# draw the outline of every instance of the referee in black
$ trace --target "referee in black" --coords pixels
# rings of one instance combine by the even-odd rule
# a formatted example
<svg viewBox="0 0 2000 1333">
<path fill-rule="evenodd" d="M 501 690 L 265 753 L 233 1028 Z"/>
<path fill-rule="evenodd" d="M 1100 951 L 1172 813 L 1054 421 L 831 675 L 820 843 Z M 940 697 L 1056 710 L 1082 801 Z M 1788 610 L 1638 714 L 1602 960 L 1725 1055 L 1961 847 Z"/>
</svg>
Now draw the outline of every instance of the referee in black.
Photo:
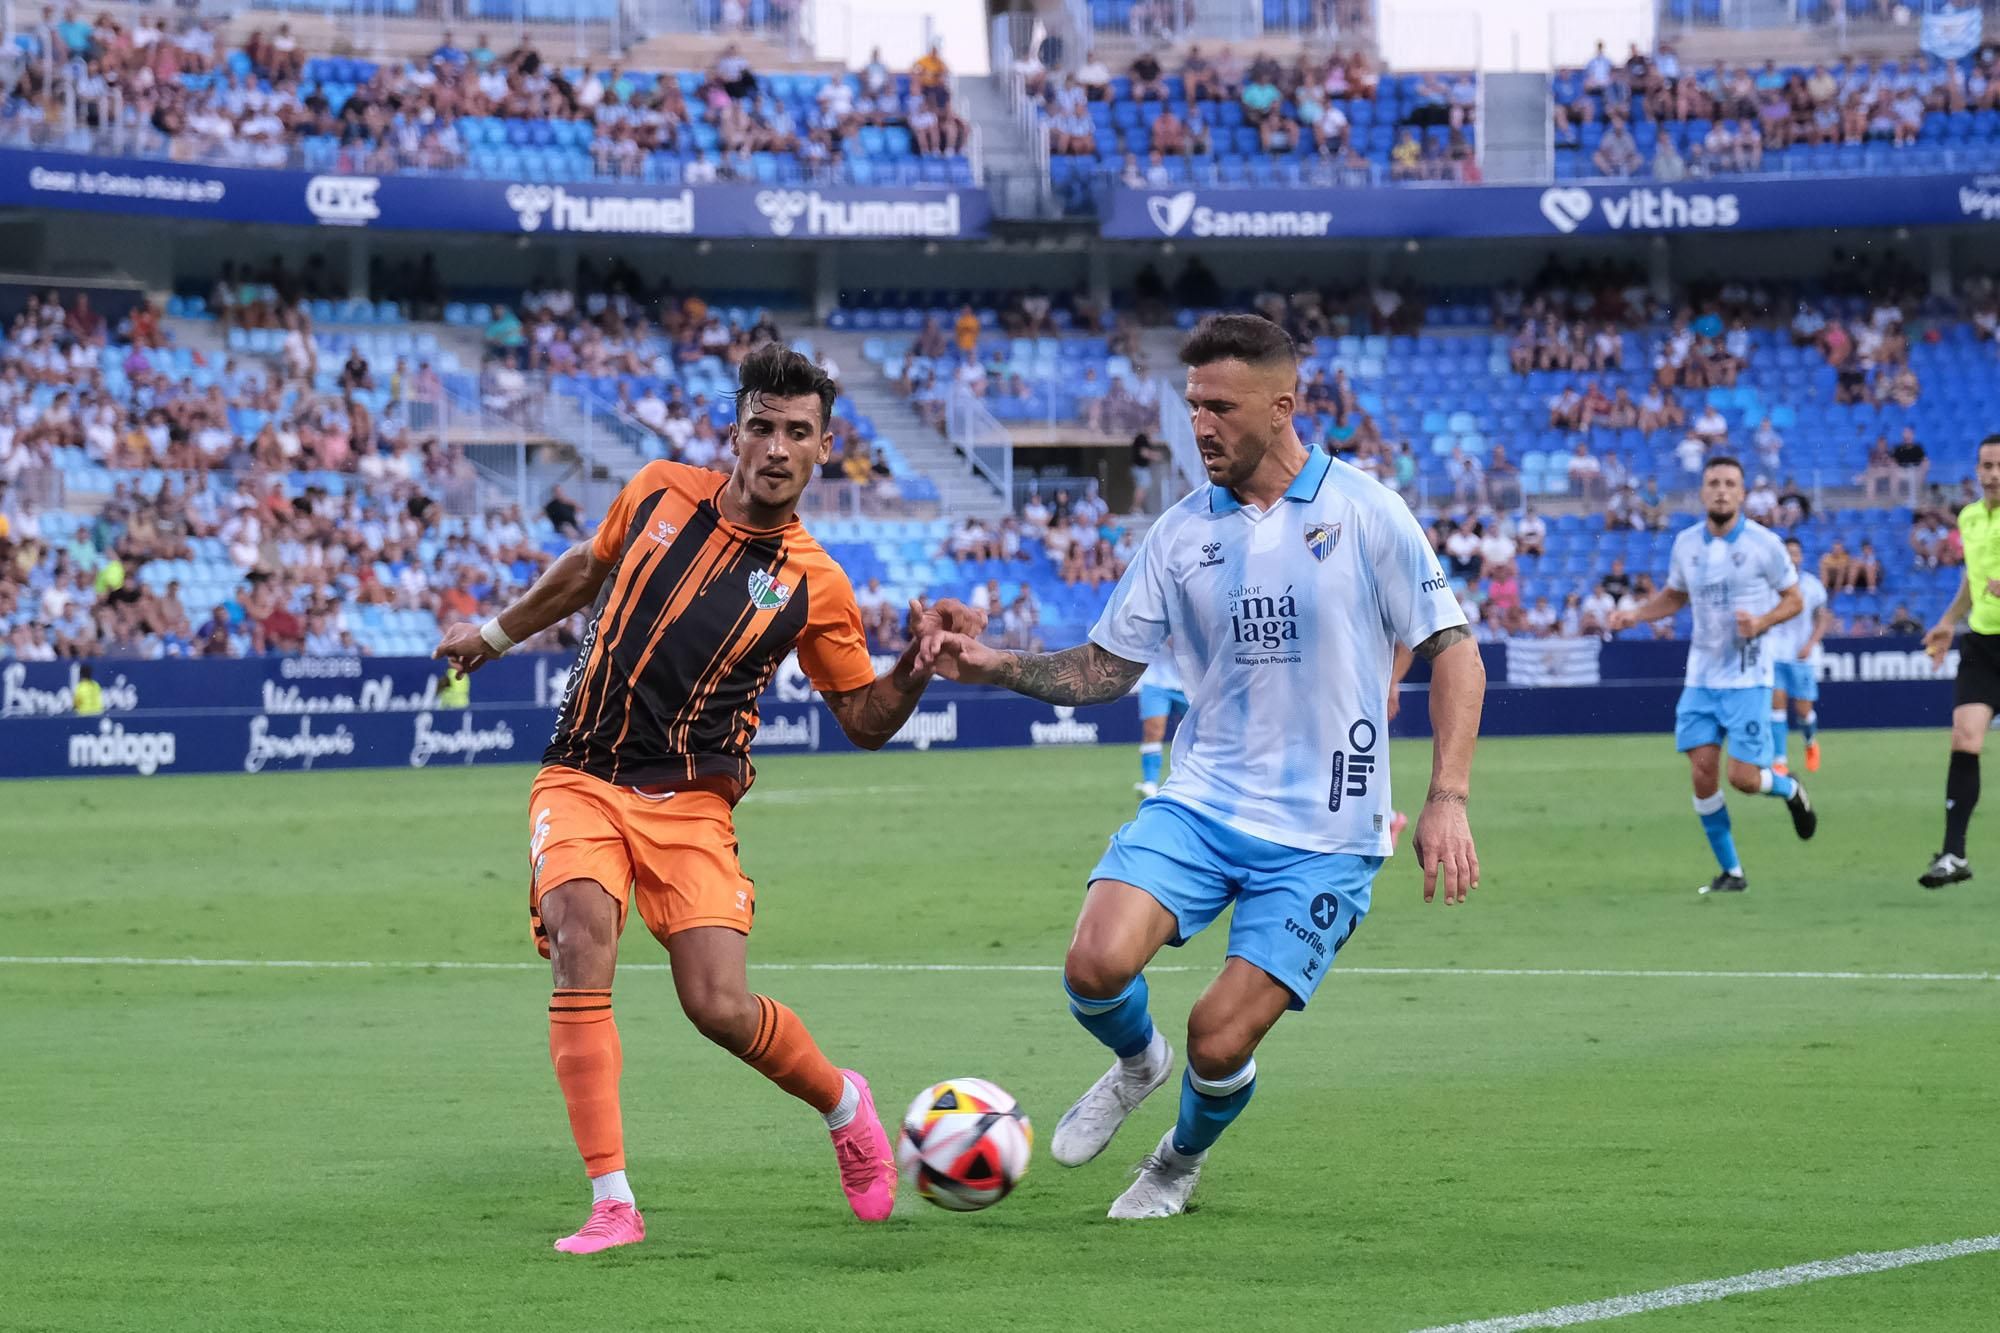
<svg viewBox="0 0 2000 1333">
<path fill-rule="evenodd" d="M 1959 512 L 1957 523 L 1964 550 L 1964 575 L 1951 605 L 1924 637 L 1925 650 L 1941 668 L 1961 620 L 1968 620 L 1968 631 L 1961 642 L 1952 719 L 1951 748 L 1946 791 L 1945 843 L 1918 882 L 1929 890 L 1971 879 L 1966 842 L 1968 825 L 1980 792 L 1980 753 L 2000 702 L 2000 434 L 1991 434 L 1978 445 L 1977 471 L 1982 497 Z"/>
</svg>

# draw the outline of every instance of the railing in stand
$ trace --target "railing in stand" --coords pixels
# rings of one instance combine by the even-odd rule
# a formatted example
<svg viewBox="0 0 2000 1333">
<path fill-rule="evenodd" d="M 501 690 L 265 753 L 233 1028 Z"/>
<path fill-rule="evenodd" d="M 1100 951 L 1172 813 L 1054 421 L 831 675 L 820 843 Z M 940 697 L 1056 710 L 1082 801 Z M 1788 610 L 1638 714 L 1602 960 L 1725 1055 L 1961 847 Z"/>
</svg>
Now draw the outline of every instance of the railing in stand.
<svg viewBox="0 0 2000 1333">
<path fill-rule="evenodd" d="M 1000 496 L 1011 499 L 1013 492 L 1013 443 L 1011 435 L 977 398 L 962 386 L 955 385 L 947 401 L 946 427 L 948 437 L 966 459 L 971 470 L 994 487 Z"/>
<path fill-rule="evenodd" d="M 1159 439 L 1167 445 L 1171 458 L 1175 496 L 1183 495 L 1206 482 L 1206 475 L 1185 402 L 1184 386 L 1163 378 L 1156 380 L 1159 419 Z"/>
</svg>

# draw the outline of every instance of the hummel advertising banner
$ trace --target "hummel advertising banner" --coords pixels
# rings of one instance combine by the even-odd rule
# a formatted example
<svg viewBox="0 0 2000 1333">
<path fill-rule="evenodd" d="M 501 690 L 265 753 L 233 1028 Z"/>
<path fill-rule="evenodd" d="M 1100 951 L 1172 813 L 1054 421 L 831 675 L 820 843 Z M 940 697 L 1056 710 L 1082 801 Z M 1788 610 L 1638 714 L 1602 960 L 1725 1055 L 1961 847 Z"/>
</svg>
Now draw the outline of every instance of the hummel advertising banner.
<svg viewBox="0 0 2000 1333">
<path fill-rule="evenodd" d="M 988 195 L 979 188 L 768 187 L 745 185 L 665 186 L 629 181 L 538 183 L 428 175 L 354 175 L 221 167 L 25 150 L 0 150 L 0 205 L 271 224 L 499 233 L 820 240 L 968 239 L 986 236 L 990 215 Z"/>
<path fill-rule="evenodd" d="M 1962 174 L 1880 177 L 1784 177 L 1666 184 L 1645 181 L 1551 186 L 1409 186 L 1368 188 L 1108 190 L 1100 229 L 1106 238 L 1145 240 L 1293 240 L 1344 237 L 1446 237 L 1549 236 L 1742 231 L 2000 222 L 2000 173 Z"/>
</svg>

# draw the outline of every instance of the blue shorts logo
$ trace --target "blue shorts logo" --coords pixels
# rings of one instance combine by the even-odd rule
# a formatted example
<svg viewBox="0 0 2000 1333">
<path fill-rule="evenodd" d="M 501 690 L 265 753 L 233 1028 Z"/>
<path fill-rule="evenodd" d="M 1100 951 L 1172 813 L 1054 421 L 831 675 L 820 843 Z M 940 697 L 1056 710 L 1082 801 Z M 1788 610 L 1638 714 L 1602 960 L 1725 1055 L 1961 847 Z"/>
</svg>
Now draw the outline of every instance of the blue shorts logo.
<svg viewBox="0 0 2000 1333">
<path fill-rule="evenodd" d="M 1310 913 L 1315 926 L 1322 930 L 1330 930 L 1338 919 L 1339 909 L 1338 899 L 1331 893 L 1322 893 L 1313 900 L 1310 906 Z"/>
</svg>

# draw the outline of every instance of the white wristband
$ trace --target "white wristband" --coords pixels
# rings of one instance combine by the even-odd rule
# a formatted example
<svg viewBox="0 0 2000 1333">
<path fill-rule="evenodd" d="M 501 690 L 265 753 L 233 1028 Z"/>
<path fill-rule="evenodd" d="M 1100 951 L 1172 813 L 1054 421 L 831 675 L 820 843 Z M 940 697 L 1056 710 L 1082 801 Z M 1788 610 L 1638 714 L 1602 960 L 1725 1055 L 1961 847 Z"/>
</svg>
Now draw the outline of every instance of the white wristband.
<svg viewBox="0 0 2000 1333">
<path fill-rule="evenodd" d="M 498 655 L 503 655 L 515 646 L 514 641 L 508 637 L 500 625 L 498 618 L 494 617 L 483 624 L 479 630 L 482 640 Z"/>
</svg>

